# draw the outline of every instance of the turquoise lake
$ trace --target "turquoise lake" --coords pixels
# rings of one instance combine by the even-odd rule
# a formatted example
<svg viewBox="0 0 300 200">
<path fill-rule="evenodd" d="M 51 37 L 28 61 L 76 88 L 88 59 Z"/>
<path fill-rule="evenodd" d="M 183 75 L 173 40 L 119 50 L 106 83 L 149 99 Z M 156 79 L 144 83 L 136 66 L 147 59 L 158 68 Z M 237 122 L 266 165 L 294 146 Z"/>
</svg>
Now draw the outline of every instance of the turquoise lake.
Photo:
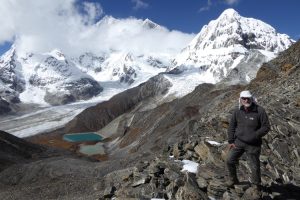
<svg viewBox="0 0 300 200">
<path fill-rule="evenodd" d="M 100 141 L 104 138 L 100 135 L 92 132 L 84 132 L 86 133 L 82 133 L 66 134 L 64 135 L 63 138 L 65 141 L 74 142 L 79 142 L 96 141 Z"/>
<path fill-rule="evenodd" d="M 79 152 L 85 154 L 89 156 L 101 154 L 103 154 L 101 155 L 105 154 L 105 151 L 102 143 L 100 142 L 93 145 L 80 145 L 80 149 Z"/>
</svg>

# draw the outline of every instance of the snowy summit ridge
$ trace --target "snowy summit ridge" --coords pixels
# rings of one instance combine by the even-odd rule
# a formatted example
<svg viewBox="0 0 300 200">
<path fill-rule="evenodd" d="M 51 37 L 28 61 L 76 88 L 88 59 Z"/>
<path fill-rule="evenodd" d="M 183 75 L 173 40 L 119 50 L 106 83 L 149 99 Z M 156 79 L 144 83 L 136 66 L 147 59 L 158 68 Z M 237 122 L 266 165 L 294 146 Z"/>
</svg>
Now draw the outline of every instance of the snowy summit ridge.
<svg viewBox="0 0 300 200">
<path fill-rule="evenodd" d="M 193 40 L 188 46 L 188 47 L 200 50 L 217 49 L 217 48 L 228 47 L 235 45 L 241 45 L 247 49 L 261 49 L 277 53 L 284 50 L 290 46 L 291 41 L 289 37 L 285 34 L 277 33 L 275 29 L 271 26 L 259 20 L 251 18 L 246 18 L 239 15 L 238 12 L 233 9 L 227 9 L 220 15 L 218 19 L 211 21 L 208 25 L 204 26 L 200 32 Z"/>
<path fill-rule="evenodd" d="M 248 64 L 248 70 L 248 74 L 243 73 L 243 77 L 240 77 L 241 81 L 247 82 L 255 77 L 258 66 L 263 63 L 275 57 L 276 54 L 288 48 L 294 41 L 290 37 L 285 34 L 277 33 L 273 27 L 257 19 L 242 17 L 233 9 L 227 9 L 215 20 L 213 20 L 203 27 L 194 39 L 182 51 L 173 61 L 175 69 L 183 71 L 187 69 L 197 69 L 204 77 L 210 77 L 210 82 L 215 83 L 230 75 L 231 70 L 235 68 L 241 68 L 240 64 L 247 62 Z M 254 61 L 251 63 L 248 62 L 250 60 Z"/>
</svg>

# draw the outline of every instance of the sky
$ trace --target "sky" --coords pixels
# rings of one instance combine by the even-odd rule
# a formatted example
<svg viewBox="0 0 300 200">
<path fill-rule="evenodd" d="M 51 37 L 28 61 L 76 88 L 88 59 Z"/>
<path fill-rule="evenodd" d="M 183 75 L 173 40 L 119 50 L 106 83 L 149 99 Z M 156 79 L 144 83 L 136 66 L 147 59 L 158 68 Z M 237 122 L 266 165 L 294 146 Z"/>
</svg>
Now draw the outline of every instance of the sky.
<svg viewBox="0 0 300 200">
<path fill-rule="evenodd" d="M 159 50 L 167 53 L 176 52 L 180 49 L 185 47 L 194 36 L 200 31 L 202 27 L 218 17 L 226 8 L 234 8 L 242 17 L 249 17 L 259 19 L 271 25 L 280 33 L 288 34 L 292 39 L 297 40 L 300 38 L 300 28 L 299 24 L 300 14 L 299 10 L 300 4 L 300 0 L 238 0 L 63 0 L 45 0 L 41 1 L 31 0 L 3 0 L 0 5 L 0 56 L 9 49 L 12 43 L 15 43 L 20 50 L 42 52 L 50 51 L 51 49 L 56 48 L 68 53 L 75 53 L 78 49 L 96 52 L 105 49 L 110 49 L 119 48 L 124 49 L 128 48 L 133 51 L 139 52 L 144 51 L 154 52 Z M 160 25 L 167 28 L 156 32 L 146 31 L 135 27 L 147 18 Z M 101 24 L 97 26 L 95 24 L 105 16 L 111 16 L 117 19 L 111 26 Z"/>
</svg>

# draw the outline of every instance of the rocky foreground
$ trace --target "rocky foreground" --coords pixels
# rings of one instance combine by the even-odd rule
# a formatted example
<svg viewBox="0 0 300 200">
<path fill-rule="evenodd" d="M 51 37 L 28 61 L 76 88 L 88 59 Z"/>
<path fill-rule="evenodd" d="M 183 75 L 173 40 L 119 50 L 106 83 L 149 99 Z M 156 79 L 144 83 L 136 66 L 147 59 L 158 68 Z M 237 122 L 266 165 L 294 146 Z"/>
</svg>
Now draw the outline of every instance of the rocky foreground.
<svg viewBox="0 0 300 200">
<path fill-rule="evenodd" d="M 299 199 L 300 189 L 300 73 L 300 42 L 297 42 L 287 50 L 283 52 L 275 59 L 262 65 L 255 79 L 248 85 L 227 85 L 228 80 L 216 85 L 208 84 L 201 84 L 193 92 L 182 98 L 158 105 L 153 103 L 154 98 L 134 101 L 127 98 L 128 105 L 124 104 L 115 111 L 99 104 L 90 112 L 85 111 L 66 126 L 65 131 L 109 131 L 111 137 L 105 143 L 108 160 L 99 162 L 93 159 L 82 158 L 72 154 L 67 154 L 61 150 L 52 151 L 42 150 L 38 153 L 31 153 L 22 160 L 14 160 L 8 163 L 6 157 L 0 157 L 2 163 L 9 164 L 1 165 L 0 180 L 0 199 L 149 199 L 153 198 L 170 199 L 253 199 L 252 192 L 248 179 L 249 172 L 246 157 L 242 157 L 239 166 L 239 176 L 242 183 L 234 188 L 225 187 L 226 174 L 224 161 L 226 157 L 227 147 L 226 139 L 229 119 L 234 108 L 238 106 L 238 96 L 240 91 L 247 89 L 256 95 L 259 104 L 265 108 L 270 118 L 271 130 L 264 138 L 261 158 L 261 165 L 263 189 L 262 199 Z M 190 160 L 199 163 L 196 174 L 182 170 L 182 160 Z M 0 151 L 13 157 L 20 156 L 20 152 L 8 151 L 1 144 Z M 15 146 L 14 140 L 0 138 L 7 146 Z M 65 130 L 61 130 L 51 134 L 56 137 Z M 124 124 L 129 127 L 124 133 Z M 114 98 L 114 102 L 119 102 L 118 98 Z M 103 112 L 108 116 L 103 119 Z"/>
</svg>

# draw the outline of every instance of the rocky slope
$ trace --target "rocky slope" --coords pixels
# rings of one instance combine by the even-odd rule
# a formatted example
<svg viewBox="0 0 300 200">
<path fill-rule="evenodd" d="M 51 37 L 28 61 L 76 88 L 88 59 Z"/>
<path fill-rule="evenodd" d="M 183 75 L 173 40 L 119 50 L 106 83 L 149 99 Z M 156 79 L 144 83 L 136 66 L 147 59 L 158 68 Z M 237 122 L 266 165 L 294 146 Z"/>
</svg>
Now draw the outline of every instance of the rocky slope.
<svg viewBox="0 0 300 200">
<path fill-rule="evenodd" d="M 21 199 L 94 199 L 99 196 L 98 192 L 93 185 L 97 186 L 101 177 L 110 172 L 119 166 L 116 162 L 114 167 L 109 161 L 101 165 L 93 160 L 79 157 L 68 151 L 37 145 L 16 137 L 0 130 L 0 198 L 8 200 Z"/>
<path fill-rule="evenodd" d="M 134 172 L 131 179 L 123 181 L 123 184 L 115 189 L 114 196 L 119 197 L 135 197 L 142 198 L 154 193 L 158 198 L 181 199 L 205 199 L 202 192 L 205 191 L 206 195 L 219 199 L 253 199 L 251 195 L 252 188 L 248 186 L 248 165 L 244 157 L 240 163 L 240 176 L 244 183 L 232 189 L 228 190 L 224 185 L 226 175 L 224 171 L 224 160 L 226 153 L 226 132 L 231 111 L 238 105 L 238 95 L 241 90 L 249 89 L 257 96 L 259 104 L 266 108 L 272 127 L 270 132 L 264 139 L 261 159 L 262 179 L 264 186 L 264 198 L 285 199 L 289 198 L 296 199 L 299 192 L 300 177 L 299 164 L 300 114 L 299 104 L 300 88 L 299 82 L 300 64 L 300 41 L 272 61 L 265 64 L 259 69 L 257 76 L 248 86 L 227 86 L 222 83 L 217 85 L 205 84 L 200 85 L 190 94 L 178 100 L 160 106 L 150 111 L 136 113 L 131 123 L 130 130 L 126 135 L 121 137 L 118 143 L 118 148 L 113 149 L 112 157 L 127 156 L 129 160 L 143 153 L 144 157 L 158 151 L 165 147 L 165 157 L 144 165 L 143 169 L 137 168 L 138 172 Z M 199 162 L 198 171 L 193 179 L 188 175 L 184 176 L 170 165 L 171 161 L 168 155 L 172 155 L 178 160 L 187 159 Z M 139 190 L 148 191 L 143 194 L 137 194 L 135 186 L 141 178 L 143 183 L 136 186 Z M 153 164 L 158 171 L 158 175 L 151 172 Z M 210 140 L 218 141 L 221 145 L 211 145 Z M 157 185 L 157 181 L 162 184 Z"/>
<path fill-rule="evenodd" d="M 196 88 L 194 92 L 178 100 L 160 106 L 150 111 L 136 113 L 132 121 L 129 132 L 119 140 L 118 148 L 113 149 L 112 157 L 127 156 L 129 160 L 142 153 L 145 157 L 154 152 L 160 152 L 162 147 L 165 147 L 165 157 L 159 159 L 158 164 L 154 161 L 144 165 L 142 169 L 138 168 L 132 175 L 132 179 L 126 179 L 120 187 L 116 186 L 114 197 L 135 197 L 142 198 L 154 193 L 158 198 L 181 199 L 205 199 L 202 192 L 205 191 L 206 195 L 219 199 L 253 199 L 251 195 L 252 188 L 248 186 L 248 165 L 244 157 L 240 163 L 240 176 L 244 183 L 232 189 L 228 190 L 224 185 L 226 175 L 224 171 L 224 160 L 226 153 L 226 132 L 231 111 L 237 106 L 238 95 L 241 90 L 249 89 L 257 96 L 259 104 L 266 108 L 272 127 L 270 132 L 264 139 L 261 159 L 262 179 L 264 186 L 264 198 L 270 198 L 281 199 L 292 198 L 296 199 L 298 194 L 300 181 L 299 161 L 300 117 L 299 101 L 300 91 L 299 79 L 300 67 L 300 41 L 271 62 L 264 64 L 259 70 L 256 78 L 248 86 L 226 86 L 221 83 L 217 85 L 203 84 Z M 170 165 L 168 154 L 180 160 L 185 159 L 193 160 L 199 162 L 198 171 L 193 179 L 188 175 L 184 176 Z M 140 190 L 147 191 L 144 195 L 138 195 L 134 186 L 142 176 L 142 183 L 137 186 Z M 153 164 L 158 170 L 158 175 L 151 172 Z M 209 140 L 217 141 L 221 145 L 212 145 Z M 162 185 L 157 186 L 156 180 Z"/>
<path fill-rule="evenodd" d="M 3 131 L 0 131 L 0 142 L 1 146 L 0 157 L 1 162 L 0 163 L 0 171 L 1 171 L 9 166 L 14 164 L 17 163 L 21 163 L 26 161 L 26 159 L 30 159 L 30 158 L 34 157 L 34 154 L 37 154 L 43 151 L 43 148 L 39 146 L 25 141 L 21 139 L 7 133 Z"/>
</svg>

